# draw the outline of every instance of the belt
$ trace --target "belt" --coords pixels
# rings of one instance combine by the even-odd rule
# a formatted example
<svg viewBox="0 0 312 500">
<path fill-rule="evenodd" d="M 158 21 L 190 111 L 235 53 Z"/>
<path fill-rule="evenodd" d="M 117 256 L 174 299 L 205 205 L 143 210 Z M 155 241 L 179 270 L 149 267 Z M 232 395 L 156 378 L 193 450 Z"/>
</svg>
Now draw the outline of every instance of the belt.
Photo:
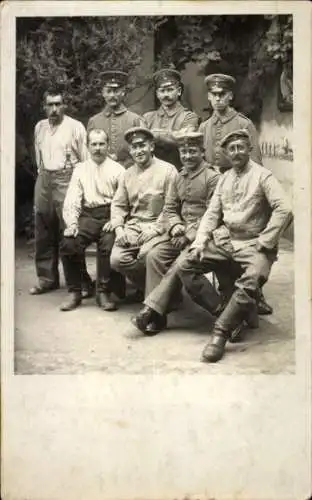
<svg viewBox="0 0 312 500">
<path fill-rule="evenodd" d="M 50 175 L 54 175 L 63 174 L 68 171 L 71 172 L 73 171 L 74 167 L 63 167 L 62 169 L 50 170 L 44 168 L 40 169 L 39 173 L 47 173 Z"/>
</svg>

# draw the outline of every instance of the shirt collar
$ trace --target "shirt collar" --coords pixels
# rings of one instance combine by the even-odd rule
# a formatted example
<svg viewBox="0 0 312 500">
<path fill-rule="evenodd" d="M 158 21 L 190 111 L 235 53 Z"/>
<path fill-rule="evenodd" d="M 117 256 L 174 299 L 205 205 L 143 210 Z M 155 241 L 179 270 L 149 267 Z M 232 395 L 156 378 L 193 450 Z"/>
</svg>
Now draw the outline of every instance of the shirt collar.
<svg viewBox="0 0 312 500">
<path fill-rule="evenodd" d="M 234 178 L 240 178 L 242 177 L 249 172 L 252 167 L 252 164 L 250 160 L 249 161 L 246 166 L 244 170 L 238 173 L 232 168 L 230 169 Z"/>
<path fill-rule="evenodd" d="M 113 110 L 109 109 L 106 105 L 103 111 L 104 115 L 108 117 L 112 115 L 119 115 L 125 113 L 127 110 L 126 106 L 123 104 L 121 104 L 118 109 Z"/>
<path fill-rule="evenodd" d="M 220 121 L 220 122 L 224 124 L 231 120 L 234 116 L 236 116 L 238 112 L 233 108 L 231 107 L 229 107 L 225 114 L 221 116 L 218 115 L 214 112 L 212 116 L 212 119 L 214 124 L 218 122 L 219 119 Z"/>
<path fill-rule="evenodd" d="M 108 163 L 110 163 L 110 159 L 111 160 L 109 156 L 107 156 L 101 164 L 97 164 L 90 156 L 88 160 L 88 163 L 92 165 L 93 167 L 98 169 L 104 166 Z"/>
<path fill-rule="evenodd" d="M 152 156 L 150 164 L 148 166 L 144 166 L 143 168 L 138 165 L 134 162 L 134 165 L 137 170 L 137 172 L 143 172 L 145 171 L 151 167 L 155 164 L 155 156 Z"/>
<path fill-rule="evenodd" d="M 48 118 L 47 120 L 47 124 L 51 133 L 54 134 L 63 124 L 67 122 L 67 116 L 65 115 L 63 115 L 63 118 L 61 122 L 56 125 L 52 125 L 49 120 Z"/>
<path fill-rule="evenodd" d="M 180 174 L 185 177 L 192 179 L 196 177 L 205 170 L 208 166 L 206 162 L 202 161 L 195 171 L 188 172 L 184 167 L 181 169 Z"/>
<path fill-rule="evenodd" d="M 161 105 L 158 111 L 161 117 L 166 115 L 170 117 L 174 116 L 176 113 L 182 109 L 184 108 L 178 100 L 177 102 L 173 107 L 169 109 L 165 108 Z"/>
</svg>

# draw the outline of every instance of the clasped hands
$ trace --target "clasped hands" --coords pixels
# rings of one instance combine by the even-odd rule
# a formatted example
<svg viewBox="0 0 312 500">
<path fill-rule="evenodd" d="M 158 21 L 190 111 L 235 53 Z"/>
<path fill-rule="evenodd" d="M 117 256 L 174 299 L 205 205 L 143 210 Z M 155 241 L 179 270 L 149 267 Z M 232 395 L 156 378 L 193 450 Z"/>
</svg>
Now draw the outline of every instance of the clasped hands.
<svg viewBox="0 0 312 500">
<path fill-rule="evenodd" d="M 141 245 L 158 235 L 158 231 L 154 228 L 148 228 L 141 232 L 137 238 L 136 237 L 134 242 L 133 239 L 122 226 L 118 226 L 115 231 L 116 237 L 115 241 L 118 246 L 124 247 L 128 247 L 132 245 Z"/>
<path fill-rule="evenodd" d="M 174 247 L 180 250 L 183 250 L 190 242 L 188 239 L 185 234 L 185 228 L 183 224 L 176 224 L 171 230 L 170 232 L 171 242 Z"/>
</svg>

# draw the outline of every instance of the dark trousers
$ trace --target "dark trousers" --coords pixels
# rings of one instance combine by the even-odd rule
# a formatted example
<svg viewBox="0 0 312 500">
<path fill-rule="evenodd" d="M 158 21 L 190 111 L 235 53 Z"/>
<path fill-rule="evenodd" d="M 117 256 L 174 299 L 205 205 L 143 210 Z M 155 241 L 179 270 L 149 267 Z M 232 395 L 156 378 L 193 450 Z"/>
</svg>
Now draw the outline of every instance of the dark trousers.
<svg viewBox="0 0 312 500">
<path fill-rule="evenodd" d="M 47 286 L 59 286 L 59 252 L 60 242 L 63 238 L 64 224 L 62 215 L 63 205 L 68 186 L 72 173 L 72 169 L 64 169 L 57 171 L 50 171 L 44 170 L 40 172 L 36 180 L 34 196 L 35 216 L 35 259 L 36 271 L 40 285 Z M 87 273 L 84 255 L 82 254 L 80 263 L 84 286 L 91 284 L 91 279 Z M 66 271 L 62 257 L 65 279 L 67 283 Z"/>
<path fill-rule="evenodd" d="M 93 242 L 97 242 L 97 292 L 112 292 L 110 283 L 111 279 L 110 254 L 113 246 L 115 237 L 113 232 L 104 232 L 102 229 L 104 224 L 110 220 L 110 206 L 101 206 L 92 208 L 84 208 L 80 216 L 78 226 L 78 235 L 75 237 L 64 237 L 61 246 L 61 252 L 68 282 L 68 288 L 69 292 L 80 292 L 82 288 L 83 280 L 80 263 L 86 249 Z"/>
<path fill-rule="evenodd" d="M 223 332 L 227 333 L 239 323 L 248 310 L 256 305 L 259 295 L 259 288 L 268 278 L 273 263 L 276 259 L 276 251 L 270 251 L 266 253 L 257 251 L 255 244 L 249 244 L 231 253 L 221 247 L 217 247 L 214 243 L 210 241 L 204 253 L 204 258 L 201 262 L 190 255 L 180 264 L 178 273 L 187 291 L 193 300 L 200 305 L 207 292 L 207 281 L 204 275 L 205 273 L 219 269 L 222 264 L 233 264 L 240 266 L 241 272 L 238 276 L 235 282 L 235 287 L 229 302 L 215 324 L 215 328 Z"/>
</svg>

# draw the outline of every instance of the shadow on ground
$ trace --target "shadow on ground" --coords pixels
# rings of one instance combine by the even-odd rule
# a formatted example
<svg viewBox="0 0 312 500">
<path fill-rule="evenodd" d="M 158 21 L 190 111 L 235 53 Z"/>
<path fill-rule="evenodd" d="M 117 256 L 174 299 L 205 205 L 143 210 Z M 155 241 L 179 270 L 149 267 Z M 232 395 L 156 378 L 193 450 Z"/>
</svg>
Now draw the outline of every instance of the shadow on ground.
<svg viewBox="0 0 312 500">
<path fill-rule="evenodd" d="M 278 262 L 274 265 L 269 283 L 265 287 L 265 296 L 274 309 L 274 315 L 260 318 L 260 329 L 248 331 L 244 342 L 237 344 L 228 344 L 226 355 L 218 364 L 208 365 L 200 362 L 201 351 L 208 340 L 212 325 L 210 316 L 185 297 L 182 307 L 170 315 L 167 330 L 152 338 L 146 338 L 139 334 L 131 324 L 130 317 L 140 309 L 139 305 L 122 305 L 117 312 L 103 312 L 95 304 L 94 299 L 88 299 L 77 310 L 66 313 L 59 311 L 59 306 L 66 296 L 65 288 L 40 296 L 30 296 L 27 291 L 35 282 L 34 262 L 31 247 L 19 242 L 16 249 L 16 274 L 15 327 L 15 372 L 19 374 L 76 374 L 100 372 L 104 373 L 143 374 L 177 373 L 186 374 L 216 374 L 247 373 L 258 374 L 295 373 L 295 347 L 293 309 L 293 251 L 290 243 L 284 239 L 282 243 Z M 88 267 L 92 275 L 95 273 L 94 257 L 88 256 Z"/>
</svg>

